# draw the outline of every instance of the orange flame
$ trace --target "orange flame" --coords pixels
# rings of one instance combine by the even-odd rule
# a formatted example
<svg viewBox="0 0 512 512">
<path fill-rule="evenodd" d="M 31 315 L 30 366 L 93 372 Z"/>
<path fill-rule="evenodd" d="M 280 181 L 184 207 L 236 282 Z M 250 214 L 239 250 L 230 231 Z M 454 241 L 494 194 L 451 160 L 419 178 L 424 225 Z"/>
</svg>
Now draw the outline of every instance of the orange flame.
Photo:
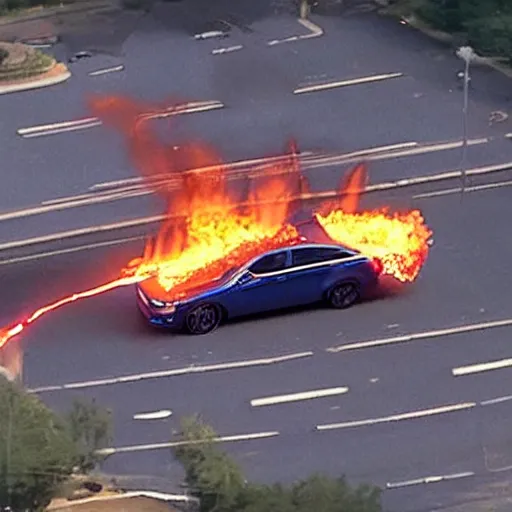
<svg viewBox="0 0 512 512">
<path fill-rule="evenodd" d="M 296 144 L 291 141 L 289 154 L 279 158 L 269 158 L 262 165 L 244 170 L 249 190 L 242 201 L 228 189 L 228 180 L 234 173 L 219 157 L 213 149 L 203 144 L 189 143 L 178 148 L 164 144 L 156 137 L 151 128 L 151 119 L 173 116 L 182 106 L 177 105 L 161 109 L 138 104 L 127 98 L 113 97 L 93 97 L 90 103 L 93 114 L 125 135 L 131 157 L 146 185 L 165 198 L 167 219 L 161 226 L 156 237 L 147 244 L 143 255 L 122 271 L 120 278 L 95 288 L 74 294 L 37 310 L 26 320 L 0 331 L 0 348 L 43 315 L 72 302 L 106 292 L 115 288 L 149 280 L 147 284 L 178 298 L 194 287 L 218 278 L 227 271 L 268 250 L 291 245 L 300 241 L 297 229 L 289 220 L 304 198 L 311 197 L 307 180 L 300 172 L 299 158 Z M 366 166 L 362 164 L 351 171 L 340 185 L 340 199 L 323 203 L 314 211 L 315 217 L 332 239 L 383 261 L 384 272 L 402 281 L 413 281 L 417 276 L 428 254 L 428 243 L 431 233 L 419 211 L 393 214 L 387 210 L 357 212 L 360 196 L 366 183 Z"/>
</svg>

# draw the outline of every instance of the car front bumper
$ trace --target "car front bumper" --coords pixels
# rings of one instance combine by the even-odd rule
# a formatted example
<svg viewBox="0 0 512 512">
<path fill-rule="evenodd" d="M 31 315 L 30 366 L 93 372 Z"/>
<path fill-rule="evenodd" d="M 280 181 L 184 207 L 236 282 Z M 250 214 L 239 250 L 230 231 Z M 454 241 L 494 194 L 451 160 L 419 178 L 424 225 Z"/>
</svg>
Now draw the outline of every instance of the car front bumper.
<svg viewBox="0 0 512 512">
<path fill-rule="evenodd" d="M 141 289 L 138 286 L 136 295 L 138 308 L 149 323 L 157 327 L 169 328 L 173 328 L 175 329 L 180 328 L 179 315 L 175 312 L 167 315 L 161 314 L 151 306 L 148 299 Z"/>
</svg>

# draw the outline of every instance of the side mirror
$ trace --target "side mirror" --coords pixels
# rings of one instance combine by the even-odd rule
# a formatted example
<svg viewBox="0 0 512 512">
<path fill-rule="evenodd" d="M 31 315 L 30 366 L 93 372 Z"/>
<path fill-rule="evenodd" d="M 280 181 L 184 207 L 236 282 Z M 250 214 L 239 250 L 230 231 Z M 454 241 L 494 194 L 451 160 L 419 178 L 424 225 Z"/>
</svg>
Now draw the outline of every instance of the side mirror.
<svg viewBox="0 0 512 512">
<path fill-rule="evenodd" d="M 252 274 L 248 271 L 242 274 L 238 280 L 238 284 L 241 285 L 245 284 L 250 281 L 252 280 Z"/>
</svg>

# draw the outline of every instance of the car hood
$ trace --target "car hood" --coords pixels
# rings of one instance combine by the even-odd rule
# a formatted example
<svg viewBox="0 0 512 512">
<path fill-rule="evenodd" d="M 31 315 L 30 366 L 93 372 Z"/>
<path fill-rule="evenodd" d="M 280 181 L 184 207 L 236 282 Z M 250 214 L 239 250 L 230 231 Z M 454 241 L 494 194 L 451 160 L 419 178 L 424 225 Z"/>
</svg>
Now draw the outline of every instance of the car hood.
<svg viewBox="0 0 512 512">
<path fill-rule="evenodd" d="M 226 284 L 229 280 L 229 278 L 221 278 L 198 284 L 188 287 L 180 287 L 167 291 L 159 284 L 158 279 L 155 277 L 147 280 L 139 284 L 140 289 L 144 292 L 144 294 L 151 298 L 168 302 L 172 302 L 177 301 L 181 302 L 196 298 L 204 294 L 209 293 Z"/>
</svg>

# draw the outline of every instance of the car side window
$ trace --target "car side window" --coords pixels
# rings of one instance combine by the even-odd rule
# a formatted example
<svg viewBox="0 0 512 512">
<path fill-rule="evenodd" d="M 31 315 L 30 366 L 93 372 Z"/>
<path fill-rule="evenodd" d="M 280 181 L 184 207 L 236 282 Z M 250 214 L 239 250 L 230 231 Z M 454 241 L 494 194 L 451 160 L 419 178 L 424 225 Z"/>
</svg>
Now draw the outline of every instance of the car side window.
<svg viewBox="0 0 512 512">
<path fill-rule="evenodd" d="M 282 270 L 286 267 L 287 255 L 287 251 L 283 251 L 271 254 L 264 256 L 255 262 L 249 269 L 250 272 L 254 274 L 263 274 L 272 272 L 276 272 Z"/>
<path fill-rule="evenodd" d="M 341 249 L 335 248 L 316 248 L 297 248 L 292 251 L 292 266 L 296 267 L 299 266 L 325 262 L 333 260 L 340 259 L 350 256 L 350 253 L 346 252 Z"/>
</svg>

